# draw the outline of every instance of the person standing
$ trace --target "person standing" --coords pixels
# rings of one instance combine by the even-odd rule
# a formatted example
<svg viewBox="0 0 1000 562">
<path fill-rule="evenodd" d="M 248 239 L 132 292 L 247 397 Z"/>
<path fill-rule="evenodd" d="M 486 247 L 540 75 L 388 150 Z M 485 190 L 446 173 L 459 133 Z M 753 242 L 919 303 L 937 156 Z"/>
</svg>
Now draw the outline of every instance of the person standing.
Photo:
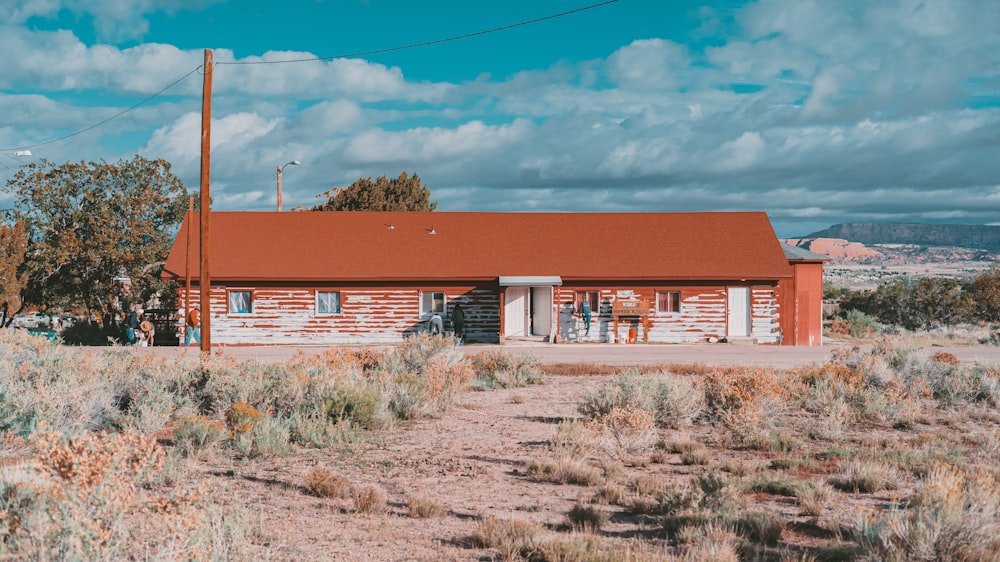
<svg viewBox="0 0 1000 562">
<path fill-rule="evenodd" d="M 585 328 L 585 336 L 589 335 L 589 331 L 591 327 L 592 313 L 591 304 L 589 298 L 585 295 L 583 299 L 580 301 L 579 312 L 583 319 Z"/>
<path fill-rule="evenodd" d="M 125 319 L 125 333 L 127 341 L 130 345 L 134 345 L 137 341 L 139 328 L 140 328 L 139 315 L 141 312 L 141 308 L 137 313 L 137 309 L 131 309 Z"/>
<path fill-rule="evenodd" d="M 200 310 L 197 308 L 193 308 L 186 316 L 185 337 L 184 348 L 189 347 L 192 337 L 200 347 Z"/>
<path fill-rule="evenodd" d="M 460 305 L 456 303 L 452 311 L 452 320 L 454 335 L 457 338 L 463 343 L 465 342 L 465 325 L 464 312 Z"/>
</svg>

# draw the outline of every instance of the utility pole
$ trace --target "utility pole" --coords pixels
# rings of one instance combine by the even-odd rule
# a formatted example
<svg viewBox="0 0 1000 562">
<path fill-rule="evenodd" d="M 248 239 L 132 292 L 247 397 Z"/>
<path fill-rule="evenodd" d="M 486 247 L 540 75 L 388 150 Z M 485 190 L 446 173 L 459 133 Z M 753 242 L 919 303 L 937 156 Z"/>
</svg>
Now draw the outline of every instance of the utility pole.
<svg viewBox="0 0 1000 562">
<path fill-rule="evenodd" d="M 211 108 L 213 63 L 213 52 L 209 49 L 204 49 L 204 67 L 201 146 L 200 225 L 200 289 L 201 319 L 201 352 L 206 353 L 211 352 L 211 280 L 209 267 L 210 247 L 210 155 Z"/>
<path fill-rule="evenodd" d="M 185 333 L 185 342 L 188 338 L 187 331 L 191 327 L 186 323 L 189 317 L 192 309 L 191 294 L 191 280 L 190 276 L 191 268 L 192 226 L 193 218 L 193 196 L 189 196 L 189 204 L 186 222 L 187 223 L 186 232 L 185 285 L 184 311 Z"/>
</svg>

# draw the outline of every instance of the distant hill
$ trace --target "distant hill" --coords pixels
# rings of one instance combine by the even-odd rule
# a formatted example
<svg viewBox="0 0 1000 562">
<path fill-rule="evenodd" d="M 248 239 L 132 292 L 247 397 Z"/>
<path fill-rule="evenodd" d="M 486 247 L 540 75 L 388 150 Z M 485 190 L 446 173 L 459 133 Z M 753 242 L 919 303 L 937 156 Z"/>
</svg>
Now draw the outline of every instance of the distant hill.
<svg viewBox="0 0 1000 562">
<path fill-rule="evenodd" d="M 879 244 L 907 244 L 923 246 L 947 246 L 980 249 L 1000 254 L 1000 226 L 951 224 L 881 223 L 851 223 L 834 225 L 829 228 L 807 235 L 801 238 L 830 238 L 847 240 L 868 245 Z"/>
</svg>

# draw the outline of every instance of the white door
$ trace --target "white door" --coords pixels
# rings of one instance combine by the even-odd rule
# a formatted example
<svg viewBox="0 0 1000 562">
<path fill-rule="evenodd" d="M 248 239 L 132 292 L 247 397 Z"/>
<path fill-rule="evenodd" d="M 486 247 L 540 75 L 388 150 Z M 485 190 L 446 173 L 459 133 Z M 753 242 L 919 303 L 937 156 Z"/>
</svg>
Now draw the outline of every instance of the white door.
<svg viewBox="0 0 1000 562">
<path fill-rule="evenodd" d="M 508 337 L 526 336 L 526 317 L 528 313 L 528 287 L 508 287 L 505 292 L 505 305 L 504 309 L 505 319 L 505 326 L 504 335 Z"/>
<path fill-rule="evenodd" d="M 552 320 L 552 287 L 532 287 L 532 300 L 531 304 L 532 312 L 532 335 L 539 336 L 546 336 L 550 335 Z"/>
<path fill-rule="evenodd" d="M 727 336 L 732 337 L 744 337 L 750 335 L 750 293 L 748 287 L 728 287 L 727 325 L 728 324 Z"/>
</svg>

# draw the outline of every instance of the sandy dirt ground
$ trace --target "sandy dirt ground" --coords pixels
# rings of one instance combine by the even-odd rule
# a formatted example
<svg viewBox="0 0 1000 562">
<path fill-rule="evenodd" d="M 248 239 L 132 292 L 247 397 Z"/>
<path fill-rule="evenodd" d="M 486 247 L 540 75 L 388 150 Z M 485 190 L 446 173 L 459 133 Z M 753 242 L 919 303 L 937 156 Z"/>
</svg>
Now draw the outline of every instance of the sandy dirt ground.
<svg viewBox="0 0 1000 562">
<path fill-rule="evenodd" d="M 492 560 L 495 554 L 475 547 L 471 538 L 477 522 L 486 517 L 535 521 L 556 528 L 566 523 L 565 515 L 580 498 L 594 494 L 591 488 L 535 482 L 524 475 L 527 462 L 548 457 L 548 443 L 560 421 L 577 417 L 576 405 L 581 389 L 597 382 L 603 377 L 553 377 L 544 385 L 520 389 L 464 392 L 442 418 L 412 422 L 367 436 L 364 441 L 321 449 L 302 449 L 282 459 L 235 462 L 221 458 L 195 463 L 196 472 L 217 491 L 212 495 L 238 506 L 249 507 L 261 531 L 255 542 L 261 558 L 288 560 Z M 303 485 L 307 471 L 320 465 L 348 478 L 353 486 L 373 484 L 388 492 L 388 510 L 382 514 L 368 515 L 355 513 L 351 499 L 323 499 L 308 494 Z M 414 494 L 441 504 L 448 512 L 436 518 L 412 518 L 406 504 Z M 609 524 L 609 535 L 634 533 L 634 524 Z"/>
</svg>

